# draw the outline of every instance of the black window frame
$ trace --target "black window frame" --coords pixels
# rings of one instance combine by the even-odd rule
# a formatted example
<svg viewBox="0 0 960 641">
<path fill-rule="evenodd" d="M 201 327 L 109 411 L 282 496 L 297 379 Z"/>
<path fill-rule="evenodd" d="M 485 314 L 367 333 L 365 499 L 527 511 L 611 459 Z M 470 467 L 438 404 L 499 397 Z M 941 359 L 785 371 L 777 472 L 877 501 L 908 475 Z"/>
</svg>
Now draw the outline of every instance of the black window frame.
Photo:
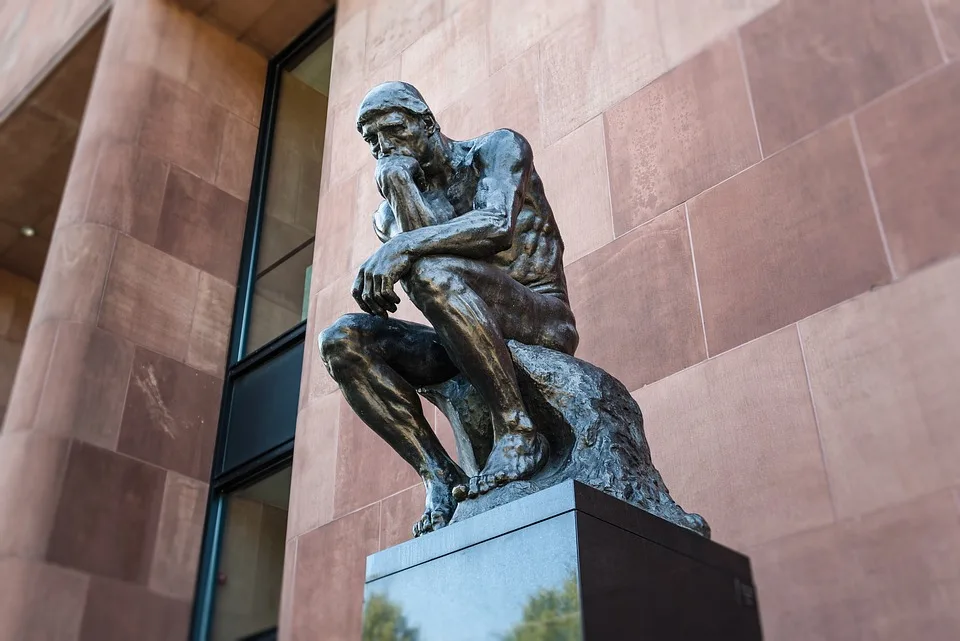
<svg viewBox="0 0 960 641">
<path fill-rule="evenodd" d="M 215 450 L 210 480 L 206 514 L 189 637 L 193 641 L 208 641 L 212 630 L 219 561 L 226 510 L 226 498 L 230 493 L 251 485 L 292 464 L 294 436 L 229 469 L 221 467 L 229 437 L 229 402 L 233 388 L 238 378 L 304 343 L 307 320 L 302 321 L 267 343 L 246 354 L 245 350 L 257 273 L 257 261 L 264 218 L 272 148 L 283 72 L 294 68 L 316 49 L 318 45 L 334 35 L 335 7 L 324 15 L 268 62 L 259 132 L 242 249 L 232 326 L 224 380 Z"/>
</svg>

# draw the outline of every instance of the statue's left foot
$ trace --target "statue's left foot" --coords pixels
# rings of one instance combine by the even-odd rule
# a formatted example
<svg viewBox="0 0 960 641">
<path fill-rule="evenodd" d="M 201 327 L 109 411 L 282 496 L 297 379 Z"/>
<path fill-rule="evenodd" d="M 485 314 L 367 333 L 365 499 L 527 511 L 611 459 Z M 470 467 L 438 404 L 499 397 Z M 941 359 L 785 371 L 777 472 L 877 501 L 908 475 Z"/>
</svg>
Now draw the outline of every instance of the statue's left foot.
<svg viewBox="0 0 960 641">
<path fill-rule="evenodd" d="M 452 495 L 459 501 L 476 497 L 513 481 L 528 479 L 543 467 L 548 457 L 549 448 L 545 437 L 538 433 L 509 432 L 500 438 L 493 448 L 484 468 L 479 475 L 470 479 L 468 484 L 455 487 Z"/>
<path fill-rule="evenodd" d="M 420 519 L 413 527 L 413 535 L 417 537 L 432 532 L 448 525 L 457 507 L 457 502 L 453 497 L 451 490 L 451 484 L 435 480 L 425 480 L 426 498 L 425 511 Z"/>
</svg>

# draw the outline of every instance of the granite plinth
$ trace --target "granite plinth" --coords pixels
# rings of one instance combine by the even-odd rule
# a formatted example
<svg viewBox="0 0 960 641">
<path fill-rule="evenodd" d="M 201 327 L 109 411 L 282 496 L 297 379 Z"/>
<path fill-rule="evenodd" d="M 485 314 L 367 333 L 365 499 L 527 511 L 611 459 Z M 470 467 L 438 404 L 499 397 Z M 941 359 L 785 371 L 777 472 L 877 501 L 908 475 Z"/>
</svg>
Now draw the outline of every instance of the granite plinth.
<svg viewBox="0 0 960 641">
<path fill-rule="evenodd" d="M 759 641 L 762 637 L 749 560 L 744 556 L 683 528 L 575 481 L 568 481 L 376 554 L 367 558 L 364 616 L 364 641 L 575 641 L 684 640 Z"/>
</svg>

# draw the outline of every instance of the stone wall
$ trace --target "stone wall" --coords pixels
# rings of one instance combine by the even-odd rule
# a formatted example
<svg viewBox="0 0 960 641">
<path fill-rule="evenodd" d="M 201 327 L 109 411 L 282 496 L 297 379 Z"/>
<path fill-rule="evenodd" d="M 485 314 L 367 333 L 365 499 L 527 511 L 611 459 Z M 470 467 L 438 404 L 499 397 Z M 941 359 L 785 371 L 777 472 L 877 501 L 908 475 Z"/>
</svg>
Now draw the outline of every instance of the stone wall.
<svg viewBox="0 0 960 641">
<path fill-rule="evenodd" d="M 7 0 L 0 8 L 0 121 L 4 120 L 30 93 L 46 75 L 106 10 L 109 4 L 108 0 Z"/>
<path fill-rule="evenodd" d="M 244 223 L 265 79 L 266 59 L 197 18 L 161 0 L 115 0 L 102 50 L 0 440 L 0 639 L 4 641 L 162 641 L 186 638 L 194 589 Z M 39 38 L 48 25 L 40 19 L 31 29 Z"/>
<path fill-rule="evenodd" d="M 509 126 L 528 136 L 567 245 L 567 273 L 582 340 L 578 354 L 620 377 L 644 408 L 654 459 L 679 502 L 709 519 L 718 541 L 753 555 L 767 639 L 952 639 L 960 635 L 960 550 L 958 398 L 953 381 L 960 362 L 960 216 L 957 212 L 960 132 L 955 110 L 960 93 L 960 4 L 952 0 L 605 1 L 464 0 L 344 0 L 339 10 L 288 535 L 281 637 L 293 641 L 359 639 L 364 556 L 406 539 L 423 505 L 417 476 L 344 405 L 318 359 L 315 335 L 341 313 L 356 310 L 348 295 L 357 265 L 377 246 L 368 218 L 378 203 L 369 153 L 354 128 L 354 112 L 364 92 L 378 81 L 400 78 L 420 86 L 446 134 L 462 138 Z M 417 319 L 407 302 L 399 315 Z M 436 421 L 447 444 L 450 429 Z"/>
<path fill-rule="evenodd" d="M 37 292 L 37 283 L 4 270 L 0 270 L 0 417 L 4 416 L 9 398 Z"/>
</svg>

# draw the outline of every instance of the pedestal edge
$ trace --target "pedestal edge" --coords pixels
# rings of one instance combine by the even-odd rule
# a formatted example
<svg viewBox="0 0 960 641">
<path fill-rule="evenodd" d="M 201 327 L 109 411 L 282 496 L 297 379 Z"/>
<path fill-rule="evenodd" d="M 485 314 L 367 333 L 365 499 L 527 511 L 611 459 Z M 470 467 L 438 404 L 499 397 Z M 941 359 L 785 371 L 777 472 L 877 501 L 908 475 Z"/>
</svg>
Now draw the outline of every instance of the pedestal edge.
<svg viewBox="0 0 960 641">
<path fill-rule="evenodd" d="M 366 563 L 366 579 L 367 583 L 495 538 L 571 511 L 579 511 L 681 554 L 694 558 L 704 563 L 741 576 L 751 576 L 749 559 L 740 553 L 575 480 L 570 480 L 423 536 L 368 556 Z"/>
</svg>

